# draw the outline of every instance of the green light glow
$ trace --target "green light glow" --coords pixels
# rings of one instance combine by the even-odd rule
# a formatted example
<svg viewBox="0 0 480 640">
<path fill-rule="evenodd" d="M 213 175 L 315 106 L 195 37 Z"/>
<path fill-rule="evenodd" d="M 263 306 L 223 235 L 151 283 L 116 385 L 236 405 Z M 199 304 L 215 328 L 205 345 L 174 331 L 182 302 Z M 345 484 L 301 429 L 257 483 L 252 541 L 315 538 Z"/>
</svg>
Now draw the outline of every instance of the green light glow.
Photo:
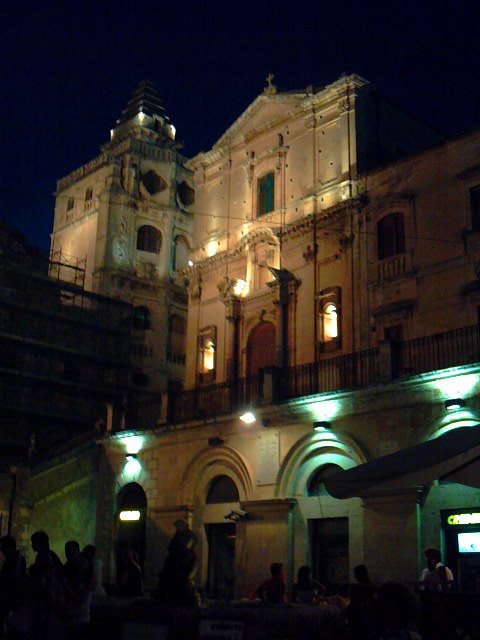
<svg viewBox="0 0 480 640">
<path fill-rule="evenodd" d="M 126 436 L 122 441 L 125 446 L 127 454 L 136 454 L 142 449 L 143 443 L 143 438 L 139 436 Z"/>
<path fill-rule="evenodd" d="M 340 413 L 341 403 L 339 400 L 318 400 L 318 401 L 310 403 L 306 405 L 308 409 L 311 413 L 314 421 L 330 421 Z"/>
<path fill-rule="evenodd" d="M 472 391 L 479 382 L 479 374 L 466 374 L 464 375 L 460 375 L 441 378 L 431 382 L 432 386 L 441 391 L 444 396 L 444 399 L 455 398 L 463 398 Z"/>
<path fill-rule="evenodd" d="M 141 466 L 140 462 L 136 459 L 131 459 L 126 462 L 124 469 L 124 473 L 126 476 L 133 477 L 137 475 L 141 470 Z"/>
</svg>

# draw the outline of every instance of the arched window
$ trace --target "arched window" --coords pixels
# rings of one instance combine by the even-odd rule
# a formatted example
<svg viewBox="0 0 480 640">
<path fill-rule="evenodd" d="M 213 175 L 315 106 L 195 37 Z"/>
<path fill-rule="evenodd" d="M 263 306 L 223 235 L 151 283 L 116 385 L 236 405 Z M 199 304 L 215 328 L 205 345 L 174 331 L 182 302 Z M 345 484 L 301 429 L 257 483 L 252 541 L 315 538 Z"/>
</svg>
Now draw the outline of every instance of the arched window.
<svg viewBox="0 0 480 640">
<path fill-rule="evenodd" d="M 134 329 L 146 330 L 151 328 L 151 315 L 150 311 L 147 307 L 143 306 L 139 306 L 134 309 L 134 314 L 133 325 Z"/>
<path fill-rule="evenodd" d="M 327 463 L 318 468 L 313 475 L 308 483 L 308 496 L 329 495 L 324 485 L 326 478 L 343 470 L 339 465 L 331 463 Z"/>
<path fill-rule="evenodd" d="M 405 252 L 405 241 L 404 214 L 400 212 L 395 212 L 387 215 L 378 221 L 377 225 L 378 259 L 382 260 Z"/>
<path fill-rule="evenodd" d="M 333 287 L 319 292 L 317 299 L 318 303 L 318 322 L 319 352 L 336 350 L 341 348 L 341 287 Z"/>
<path fill-rule="evenodd" d="M 213 479 L 206 498 L 206 504 L 216 504 L 238 502 L 239 500 L 239 495 L 237 487 L 231 478 L 225 475 L 220 475 Z"/>
<path fill-rule="evenodd" d="M 210 326 L 201 330 L 199 337 L 198 349 L 200 381 L 204 384 L 212 383 L 215 378 L 217 339 L 216 326 Z"/>
<path fill-rule="evenodd" d="M 137 234 L 137 250 L 159 254 L 161 246 L 161 236 L 159 231 L 155 227 L 148 225 L 144 225 L 139 228 Z"/>
<path fill-rule="evenodd" d="M 175 238 L 174 242 L 173 251 L 173 270 L 177 271 L 186 268 L 188 265 L 190 250 L 188 242 L 184 236 L 179 235 Z"/>
</svg>

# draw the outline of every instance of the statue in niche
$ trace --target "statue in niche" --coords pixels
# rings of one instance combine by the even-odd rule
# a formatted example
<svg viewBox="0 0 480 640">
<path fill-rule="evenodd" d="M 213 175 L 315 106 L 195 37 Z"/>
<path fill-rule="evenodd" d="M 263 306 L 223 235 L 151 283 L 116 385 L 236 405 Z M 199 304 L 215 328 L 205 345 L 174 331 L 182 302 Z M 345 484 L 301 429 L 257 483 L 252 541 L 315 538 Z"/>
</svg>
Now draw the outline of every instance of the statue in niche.
<svg viewBox="0 0 480 640">
<path fill-rule="evenodd" d="M 128 154 L 123 157 L 122 169 L 121 173 L 122 179 L 122 185 L 123 189 L 129 193 L 133 193 L 135 189 L 135 176 L 136 178 L 135 164 L 132 158 Z"/>
</svg>

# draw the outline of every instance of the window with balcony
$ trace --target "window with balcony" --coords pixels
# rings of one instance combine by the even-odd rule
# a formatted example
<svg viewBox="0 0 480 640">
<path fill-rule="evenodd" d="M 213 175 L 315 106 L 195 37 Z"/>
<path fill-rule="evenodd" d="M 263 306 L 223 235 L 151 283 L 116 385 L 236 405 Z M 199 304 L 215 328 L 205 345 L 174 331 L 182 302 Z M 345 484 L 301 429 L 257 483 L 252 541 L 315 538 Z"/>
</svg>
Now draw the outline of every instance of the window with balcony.
<svg viewBox="0 0 480 640">
<path fill-rule="evenodd" d="M 139 228 L 137 234 L 137 250 L 158 254 L 160 252 L 161 244 L 161 234 L 155 227 L 148 225 L 144 225 Z"/>
<path fill-rule="evenodd" d="M 377 224 L 377 235 L 378 259 L 381 260 L 401 254 L 405 252 L 405 233 L 404 214 L 400 212 L 395 212 L 387 215 L 380 219 Z"/>
<path fill-rule="evenodd" d="M 470 199 L 471 221 L 471 227 L 473 231 L 480 231 L 480 184 L 470 188 Z"/>
<path fill-rule="evenodd" d="M 274 210 L 275 177 L 273 172 L 270 172 L 257 179 L 257 218 Z"/>
<path fill-rule="evenodd" d="M 317 299 L 317 308 L 319 344 L 319 352 L 333 351 L 341 348 L 341 288 L 338 287 L 321 290 Z"/>
</svg>

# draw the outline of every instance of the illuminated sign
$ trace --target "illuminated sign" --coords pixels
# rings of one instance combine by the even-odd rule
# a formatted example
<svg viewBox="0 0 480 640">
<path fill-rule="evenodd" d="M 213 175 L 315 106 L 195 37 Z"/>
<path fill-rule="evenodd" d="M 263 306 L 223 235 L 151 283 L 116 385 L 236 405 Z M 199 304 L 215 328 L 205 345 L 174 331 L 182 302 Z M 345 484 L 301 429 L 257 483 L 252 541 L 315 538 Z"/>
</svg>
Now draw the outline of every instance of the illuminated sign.
<svg viewBox="0 0 480 640">
<path fill-rule="evenodd" d="M 123 521 L 138 521 L 140 518 L 140 511 L 136 510 L 131 510 L 129 511 L 121 511 L 119 515 L 120 520 Z"/>
<path fill-rule="evenodd" d="M 480 524 L 480 513 L 462 513 L 458 514 L 453 514 L 448 516 L 447 521 L 447 525 L 465 525 Z"/>
</svg>

